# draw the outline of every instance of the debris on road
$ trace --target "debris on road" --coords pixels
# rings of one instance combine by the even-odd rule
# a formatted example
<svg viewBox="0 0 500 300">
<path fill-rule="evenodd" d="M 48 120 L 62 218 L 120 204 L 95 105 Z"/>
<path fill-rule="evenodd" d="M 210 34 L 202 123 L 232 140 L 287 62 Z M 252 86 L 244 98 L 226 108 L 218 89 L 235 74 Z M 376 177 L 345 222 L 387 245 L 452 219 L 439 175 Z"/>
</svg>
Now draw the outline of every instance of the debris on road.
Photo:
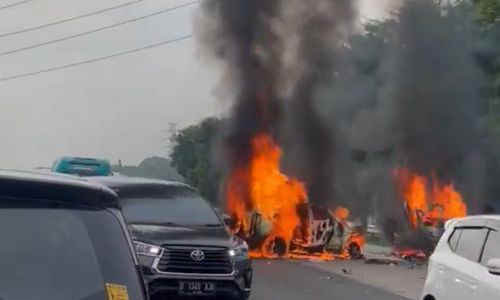
<svg viewBox="0 0 500 300">
<path fill-rule="evenodd" d="M 391 291 L 391 292 L 409 299 L 418 299 L 425 280 L 425 276 L 427 272 L 426 266 L 417 265 L 412 269 L 412 265 L 405 262 L 398 258 L 388 254 L 383 255 L 379 254 L 366 253 L 367 258 L 363 261 L 353 260 L 337 260 L 321 263 L 299 262 L 308 266 L 343 276 L 352 280 L 358 281 L 368 285 Z M 334 276 L 330 282 L 329 277 L 327 273 L 322 279 L 332 283 L 339 284 Z"/>
<path fill-rule="evenodd" d="M 345 274 L 350 275 L 352 272 L 352 270 L 342 269 L 342 272 Z"/>
</svg>

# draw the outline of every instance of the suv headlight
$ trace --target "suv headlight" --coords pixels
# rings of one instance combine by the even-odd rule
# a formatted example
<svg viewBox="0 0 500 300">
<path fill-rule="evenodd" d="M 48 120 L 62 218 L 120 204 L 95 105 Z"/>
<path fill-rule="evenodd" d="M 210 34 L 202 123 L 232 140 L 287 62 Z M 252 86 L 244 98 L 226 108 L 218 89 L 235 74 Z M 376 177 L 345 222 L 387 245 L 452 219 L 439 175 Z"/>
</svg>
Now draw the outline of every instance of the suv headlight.
<svg viewBox="0 0 500 300">
<path fill-rule="evenodd" d="M 235 247 L 228 250 L 228 253 L 231 260 L 236 261 L 240 261 L 249 259 L 249 251 L 248 246 L 246 242 L 242 241 L 239 245 Z"/>
<path fill-rule="evenodd" d="M 135 251 L 136 249 L 137 254 L 149 256 L 159 257 L 163 254 L 163 250 L 161 247 L 154 245 L 144 243 L 140 242 L 134 241 Z"/>
</svg>

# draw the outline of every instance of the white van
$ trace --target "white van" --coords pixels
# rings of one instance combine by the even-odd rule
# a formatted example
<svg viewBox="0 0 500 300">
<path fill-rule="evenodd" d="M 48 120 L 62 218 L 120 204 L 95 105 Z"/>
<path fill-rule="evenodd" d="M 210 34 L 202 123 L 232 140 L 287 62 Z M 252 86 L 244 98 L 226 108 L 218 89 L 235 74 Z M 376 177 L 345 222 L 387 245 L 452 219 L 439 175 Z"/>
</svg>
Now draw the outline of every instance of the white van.
<svg viewBox="0 0 500 300">
<path fill-rule="evenodd" d="M 423 290 L 422 299 L 427 300 L 468 300 L 472 299 L 485 300 L 500 300 L 500 215 L 493 216 L 476 216 L 450 220 L 445 224 L 445 231 L 429 261 L 427 280 Z"/>
</svg>

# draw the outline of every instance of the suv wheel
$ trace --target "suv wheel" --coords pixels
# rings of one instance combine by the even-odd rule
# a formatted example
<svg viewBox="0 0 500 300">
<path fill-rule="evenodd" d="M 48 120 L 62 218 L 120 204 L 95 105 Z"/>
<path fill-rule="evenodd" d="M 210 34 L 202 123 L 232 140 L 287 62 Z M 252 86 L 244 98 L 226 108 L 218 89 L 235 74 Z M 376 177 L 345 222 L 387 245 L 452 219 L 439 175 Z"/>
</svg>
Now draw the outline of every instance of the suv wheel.
<svg viewBox="0 0 500 300">
<path fill-rule="evenodd" d="M 227 296 L 222 299 L 226 300 L 246 300 L 250 298 L 251 292 L 249 291 L 243 291 L 245 292 L 240 292 L 239 295 Z M 218 297 L 217 299 L 219 299 Z"/>
<path fill-rule="evenodd" d="M 251 292 L 249 291 L 244 291 L 246 292 L 242 292 L 239 298 L 235 299 L 236 300 L 246 300 L 250 298 Z"/>
<path fill-rule="evenodd" d="M 287 244 L 284 239 L 280 238 L 281 237 L 276 237 L 273 244 L 273 253 L 277 254 L 279 257 L 283 257 L 287 252 Z M 242 298 L 245 299 L 247 298 Z"/>
</svg>

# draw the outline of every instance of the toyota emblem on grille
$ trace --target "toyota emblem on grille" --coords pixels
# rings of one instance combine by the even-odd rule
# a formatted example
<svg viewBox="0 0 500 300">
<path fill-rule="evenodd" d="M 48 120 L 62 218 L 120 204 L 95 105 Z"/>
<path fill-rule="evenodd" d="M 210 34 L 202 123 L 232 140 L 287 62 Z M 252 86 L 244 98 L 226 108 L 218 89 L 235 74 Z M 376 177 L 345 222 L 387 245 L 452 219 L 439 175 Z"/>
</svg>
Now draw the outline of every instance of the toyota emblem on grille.
<svg viewBox="0 0 500 300">
<path fill-rule="evenodd" d="M 190 255 L 193 260 L 198 262 L 204 260 L 205 256 L 205 253 L 202 251 L 198 249 L 194 250 L 193 250 Z"/>
</svg>

